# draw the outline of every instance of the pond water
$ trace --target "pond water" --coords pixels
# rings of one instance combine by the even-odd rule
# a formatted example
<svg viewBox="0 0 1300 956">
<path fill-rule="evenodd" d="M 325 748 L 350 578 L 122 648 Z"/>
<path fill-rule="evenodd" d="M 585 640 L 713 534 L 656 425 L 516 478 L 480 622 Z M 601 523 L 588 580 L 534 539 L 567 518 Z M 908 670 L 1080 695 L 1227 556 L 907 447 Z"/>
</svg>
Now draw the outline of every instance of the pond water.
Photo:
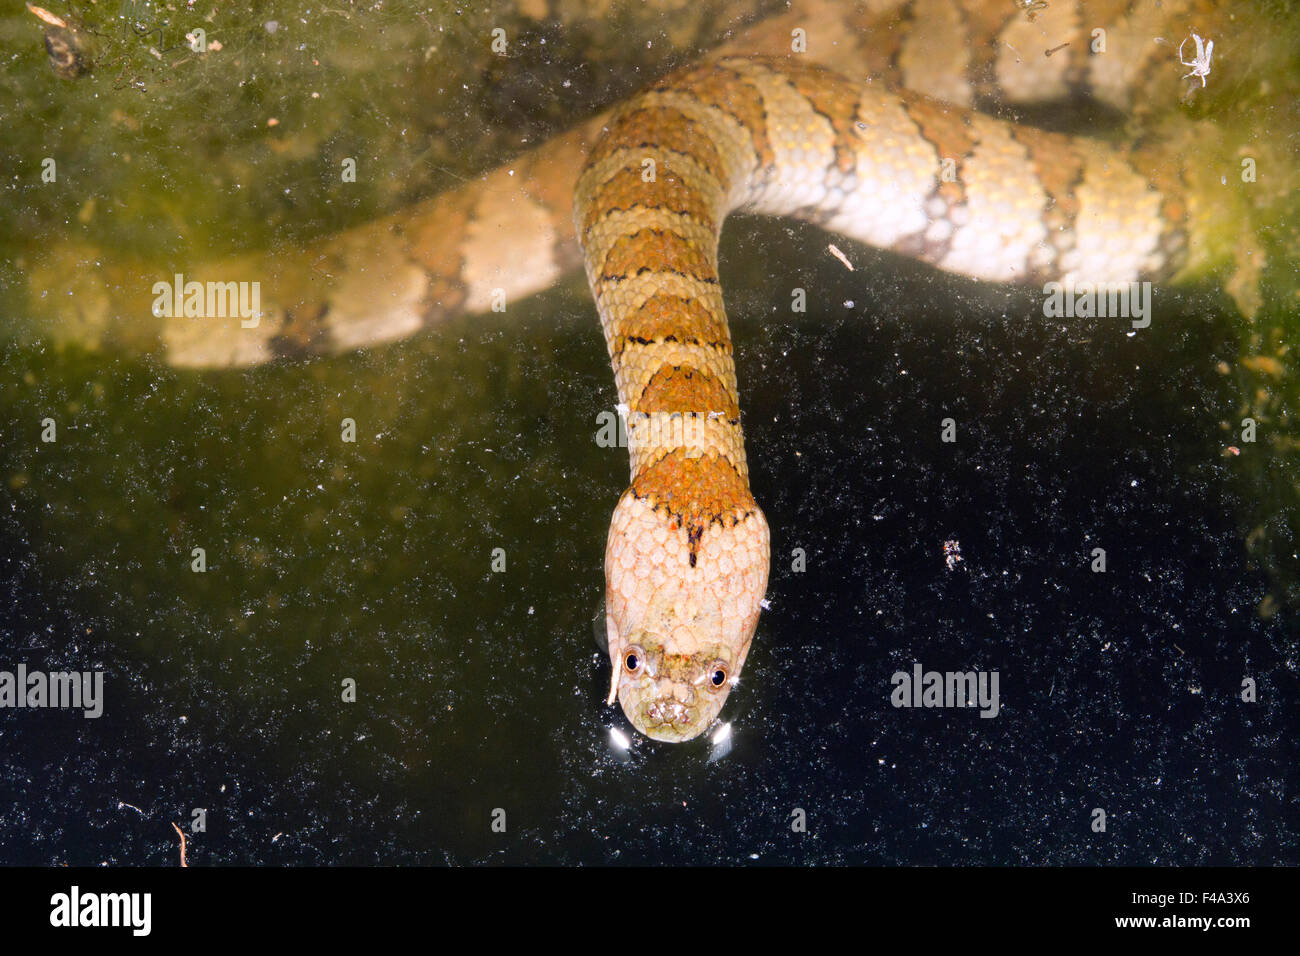
<svg viewBox="0 0 1300 956">
<path fill-rule="evenodd" d="M 83 213 L 81 238 L 147 259 L 282 244 L 353 223 L 446 185 L 428 165 L 461 174 L 485 167 L 445 126 L 457 100 L 413 105 L 430 26 L 456 21 L 450 10 L 397 10 L 387 24 L 314 14 L 249 7 L 239 70 L 223 78 L 209 60 L 114 91 L 111 73 L 65 82 L 50 73 L 28 13 L 5 15 L 5 110 L 25 108 L 23 131 L 4 147 L 26 169 L 62 133 L 70 156 L 84 146 L 86 186 L 60 199 L 26 186 L 6 212 L 5 300 L 13 331 L 0 346 L 4 449 L 0 464 L 0 669 L 103 670 L 104 716 L 0 709 L 0 863 L 168 865 L 177 857 L 173 828 L 205 810 L 205 829 L 189 838 L 190 864 L 691 863 L 1300 863 L 1300 812 L 1295 791 L 1300 653 L 1295 606 L 1296 461 L 1268 442 L 1248 447 L 1224 430 L 1267 384 L 1276 430 L 1294 429 L 1294 387 L 1241 369 L 1249 332 L 1293 334 L 1284 270 L 1256 325 L 1247 330 L 1230 297 L 1211 284 L 1159 291 L 1162 320 L 1136 336 L 1121 322 L 1045 323 L 1034 291 L 990 287 L 855 246 L 848 272 L 815 228 L 742 217 L 728 226 L 721 250 L 755 496 L 772 524 L 773 580 L 743 681 L 725 707 L 729 743 L 612 745 L 611 727 L 634 733 L 603 701 L 609 663 L 595 641 L 608 517 L 627 481 L 626 450 L 598 445 L 599 416 L 617 401 L 595 310 L 579 276 L 496 315 L 460 317 L 409 341 L 341 356 L 236 371 L 182 372 L 126 350 L 93 350 L 28 334 L 23 322 L 21 263 Z M 891 676 L 923 669 L 998 672 L 1000 712 L 893 707 Z M 355 136 L 386 169 L 356 196 L 306 190 L 301 169 L 336 136 Z M 310 146 L 290 138 L 263 175 L 248 171 L 266 153 L 265 116 L 292 124 L 308 105 L 284 100 L 316 58 L 326 64 L 314 89 L 342 102 Z M 805 315 L 789 315 L 791 269 L 814 294 Z M 956 444 L 939 441 L 945 417 L 959 424 Z M 962 562 L 947 566 L 944 542 L 959 542 Z M 355 421 L 356 442 L 341 441 L 342 420 Z M 169 118 L 185 123 L 165 153 Z M 424 120 L 418 139 L 393 124 Z M 149 65 L 110 43 L 133 70 Z"/>
</svg>

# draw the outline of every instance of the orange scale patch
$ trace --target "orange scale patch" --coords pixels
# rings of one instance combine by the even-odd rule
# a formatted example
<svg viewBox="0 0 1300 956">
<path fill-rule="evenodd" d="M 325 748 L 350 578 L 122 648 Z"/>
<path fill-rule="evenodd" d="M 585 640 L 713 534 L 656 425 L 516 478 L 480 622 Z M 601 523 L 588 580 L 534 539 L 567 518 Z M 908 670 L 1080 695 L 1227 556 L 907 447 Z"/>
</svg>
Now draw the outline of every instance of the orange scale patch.
<svg viewBox="0 0 1300 956">
<path fill-rule="evenodd" d="M 978 96 L 996 98 L 1000 85 L 996 72 L 997 59 L 1004 46 L 1003 33 L 1010 23 L 1023 14 L 1012 2 L 1005 5 L 985 4 L 962 5 L 961 9 L 965 26 L 965 35 L 957 42 L 965 42 L 971 48 L 972 56 L 968 71 L 968 79 L 975 89 Z"/>
<path fill-rule="evenodd" d="M 925 98 L 909 97 L 904 100 L 907 114 L 917 126 L 921 135 L 937 152 L 940 161 L 951 159 L 956 161 L 958 169 L 957 183 L 942 182 L 941 187 L 949 187 L 958 191 L 958 195 L 952 198 L 960 200 L 964 194 L 960 172 L 963 159 L 969 156 L 975 146 L 975 139 L 970 128 L 967 114 L 960 109 L 946 106 Z"/>
<path fill-rule="evenodd" d="M 1035 172 L 1044 189 L 1068 223 L 1073 223 L 1078 214 L 1077 190 L 1083 176 L 1083 159 L 1068 137 L 1061 134 L 1021 127 L 1012 127 L 1012 137 L 1025 148 Z"/>
<path fill-rule="evenodd" d="M 704 415 L 720 411 L 729 420 L 739 418 L 739 409 L 736 397 L 722 382 L 706 371 L 686 366 L 674 366 L 665 364 L 652 376 L 635 405 L 634 410 L 643 413 L 694 413 Z"/>
<path fill-rule="evenodd" d="M 843 12 L 850 39 L 855 44 L 854 55 L 862 64 L 860 76 L 884 78 L 893 89 L 901 86 L 901 77 L 897 64 L 902 45 L 906 43 L 907 32 L 904 27 L 903 8 L 886 13 L 865 9 L 861 4 L 850 4 Z M 868 42 L 861 39 L 870 37 Z"/>
<path fill-rule="evenodd" d="M 742 75 L 725 68 L 725 63 L 687 71 L 667 80 L 658 89 L 686 93 L 705 105 L 729 116 L 750 134 L 753 147 L 761 166 L 771 165 L 775 158 L 768 139 L 765 104 L 761 95 Z"/>
<path fill-rule="evenodd" d="M 670 107 L 641 107 L 622 112 L 612 120 L 609 128 L 597 143 L 587 161 L 589 168 L 622 150 L 665 150 L 689 155 L 706 170 L 725 169 L 711 136 L 699 129 L 691 118 L 681 111 Z"/>
<path fill-rule="evenodd" d="M 782 66 L 789 83 L 812 104 L 813 109 L 827 119 L 835 133 L 834 149 L 837 167 L 845 173 L 855 169 L 857 148 L 854 133 L 860 91 L 840 76 L 801 64 L 787 64 Z"/>
<path fill-rule="evenodd" d="M 614 242 L 603 263 L 602 280 L 615 280 L 647 272 L 671 272 L 711 283 L 717 283 L 716 267 L 711 253 L 690 240 L 667 230 L 651 228 L 640 230 L 621 237 Z"/>
<path fill-rule="evenodd" d="M 464 297 L 463 293 L 456 299 L 469 227 L 475 216 L 476 196 L 455 191 L 440 196 L 432 201 L 432 213 L 417 220 L 415 227 L 406 232 L 406 249 L 411 259 L 426 270 L 430 275 L 434 290 L 433 297 L 436 301 L 452 300 L 451 304 L 457 307 Z"/>
<path fill-rule="evenodd" d="M 712 207 L 701 191 L 689 185 L 677 174 L 668 170 L 659 170 L 655 181 L 645 182 L 640 169 L 628 167 L 619 171 L 604 182 L 594 188 L 583 223 L 583 236 L 587 234 L 594 223 L 613 210 L 626 210 L 634 208 L 663 209 L 692 218 L 712 231 L 717 231 Z"/>
<path fill-rule="evenodd" d="M 650 501 L 653 507 L 665 509 L 678 528 L 685 527 L 690 547 L 690 565 L 695 566 L 699 540 L 705 528 L 714 522 L 731 527 L 757 508 L 747 484 L 730 461 L 715 454 L 688 458 L 687 449 L 677 448 L 643 470 L 632 483 L 632 492 L 636 497 Z"/>
<path fill-rule="evenodd" d="M 723 316 L 712 312 L 697 301 L 681 296 L 659 294 L 649 298 L 636 310 L 616 323 L 614 334 L 616 341 L 614 355 L 621 354 L 628 341 L 646 343 L 673 340 L 684 343 L 693 342 L 730 351 L 729 333 Z"/>
</svg>

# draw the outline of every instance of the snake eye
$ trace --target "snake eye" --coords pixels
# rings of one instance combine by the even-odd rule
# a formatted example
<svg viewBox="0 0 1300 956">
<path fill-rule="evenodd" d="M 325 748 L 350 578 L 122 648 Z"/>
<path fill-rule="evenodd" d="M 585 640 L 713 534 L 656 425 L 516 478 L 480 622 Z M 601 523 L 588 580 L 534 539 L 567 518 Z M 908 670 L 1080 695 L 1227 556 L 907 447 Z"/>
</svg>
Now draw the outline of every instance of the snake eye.
<svg viewBox="0 0 1300 956">
<path fill-rule="evenodd" d="M 624 667 L 628 674 L 636 674 L 643 668 L 644 662 L 644 652 L 638 647 L 634 646 L 626 652 L 623 661 Z"/>
<path fill-rule="evenodd" d="M 710 672 L 709 677 L 709 682 L 715 688 L 721 688 L 726 685 L 729 675 L 726 665 L 720 662 L 716 662 Z"/>
</svg>

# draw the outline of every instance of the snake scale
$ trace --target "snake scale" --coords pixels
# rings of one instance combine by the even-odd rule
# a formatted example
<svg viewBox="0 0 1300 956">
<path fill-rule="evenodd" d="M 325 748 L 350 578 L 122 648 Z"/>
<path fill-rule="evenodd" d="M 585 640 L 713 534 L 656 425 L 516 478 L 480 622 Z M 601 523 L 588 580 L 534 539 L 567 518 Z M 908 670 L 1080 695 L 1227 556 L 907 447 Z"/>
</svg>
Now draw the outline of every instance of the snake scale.
<svg viewBox="0 0 1300 956">
<path fill-rule="evenodd" d="M 632 481 L 614 509 L 605 559 L 610 691 L 637 730 L 660 741 L 689 741 L 709 728 L 742 673 L 767 587 L 769 539 L 766 518 L 750 492 L 738 388 L 716 257 L 721 226 L 730 211 L 802 218 L 837 234 L 922 259 L 946 271 L 997 282 L 1117 283 L 1203 272 L 1213 257 L 1205 237 L 1209 170 L 1188 164 L 1174 147 L 1105 144 L 997 119 L 973 108 L 1084 97 L 1125 113 L 1139 106 L 1137 93 L 1174 102 L 1199 80 L 1159 36 L 1219 35 L 1213 6 L 1188 0 L 1020 3 L 1003 0 L 882 0 L 854 5 L 802 0 L 709 56 L 475 183 L 296 253 L 256 256 L 220 264 L 223 279 L 260 279 L 267 290 L 259 323 L 214 319 L 141 322 L 148 305 L 115 297 L 124 285 L 91 273 L 76 299 L 78 333 L 104 343 L 130 341 L 163 350 L 170 364 L 194 367 L 249 365 L 283 356 L 333 352 L 402 338 L 449 315 L 487 310 L 494 296 L 522 297 L 582 264 L 599 312 L 627 425 Z M 1095 49 L 1098 26 L 1105 27 L 1104 53 Z M 33 291 L 49 280 L 36 268 Z"/>
</svg>

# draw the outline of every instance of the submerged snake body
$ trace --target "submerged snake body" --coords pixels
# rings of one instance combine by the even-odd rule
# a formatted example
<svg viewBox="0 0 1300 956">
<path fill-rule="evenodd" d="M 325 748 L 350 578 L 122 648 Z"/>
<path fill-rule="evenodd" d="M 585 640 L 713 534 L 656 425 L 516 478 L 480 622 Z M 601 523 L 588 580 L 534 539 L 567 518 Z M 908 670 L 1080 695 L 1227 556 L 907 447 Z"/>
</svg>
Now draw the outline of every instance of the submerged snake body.
<svg viewBox="0 0 1300 956">
<path fill-rule="evenodd" d="M 670 78 L 633 100 L 614 117 L 591 151 L 576 190 L 575 223 L 627 419 L 632 481 L 614 512 L 606 553 L 606 613 L 612 673 L 610 703 L 617 696 L 633 725 L 653 739 L 691 740 L 711 724 L 741 672 L 756 626 L 768 576 L 768 527 L 749 490 L 732 349 L 718 281 L 717 248 L 721 222 L 732 209 L 798 217 L 874 245 L 904 250 L 951 271 L 986 279 L 1116 283 L 1164 275 L 1179 265 L 1185 246 L 1185 205 L 1173 177 L 1161 193 L 1134 155 L 944 107 L 924 97 L 891 94 L 788 59 L 727 59 Z M 945 158 L 955 161 L 956 177 L 943 176 Z"/>
</svg>

